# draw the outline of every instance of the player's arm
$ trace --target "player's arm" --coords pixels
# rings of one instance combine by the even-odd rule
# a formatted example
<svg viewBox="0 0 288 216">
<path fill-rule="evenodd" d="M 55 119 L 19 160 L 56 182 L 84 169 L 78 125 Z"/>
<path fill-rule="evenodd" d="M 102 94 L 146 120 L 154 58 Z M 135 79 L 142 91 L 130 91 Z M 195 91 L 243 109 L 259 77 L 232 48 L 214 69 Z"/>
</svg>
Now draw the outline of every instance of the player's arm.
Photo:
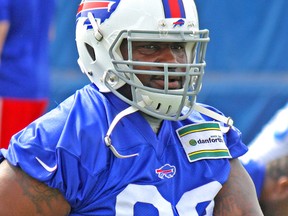
<svg viewBox="0 0 288 216">
<path fill-rule="evenodd" d="M 10 215 L 21 216 L 25 215 L 34 216 L 41 216 L 64 216 L 69 214 L 70 210 L 70 206 L 59 191 L 55 189 L 50 188 L 46 185 L 32 178 L 26 174 L 19 168 L 15 167 L 11 165 L 5 160 L 0 164 L 0 215 Z"/>
<path fill-rule="evenodd" d="M 6 38 L 9 30 L 10 24 L 8 21 L 0 21 L 0 62 L 1 64 L 1 60 L 2 52 Z"/>
<path fill-rule="evenodd" d="M 228 180 L 223 186 L 223 187 L 217 196 L 215 200 L 215 204 L 214 215 L 217 216 L 232 216 L 230 215 L 237 216 L 258 216 L 263 215 L 260 206 L 258 202 L 255 188 L 253 183 L 251 179 L 246 171 L 241 164 L 238 159 L 234 159 L 230 161 L 231 167 L 231 172 Z"/>
</svg>

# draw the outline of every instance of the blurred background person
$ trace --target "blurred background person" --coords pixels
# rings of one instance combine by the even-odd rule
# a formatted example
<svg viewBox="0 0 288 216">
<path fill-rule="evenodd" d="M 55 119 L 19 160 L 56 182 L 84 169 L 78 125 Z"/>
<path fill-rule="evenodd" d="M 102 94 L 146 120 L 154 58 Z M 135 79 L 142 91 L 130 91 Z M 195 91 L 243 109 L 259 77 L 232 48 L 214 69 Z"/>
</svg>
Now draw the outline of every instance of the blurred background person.
<svg viewBox="0 0 288 216">
<path fill-rule="evenodd" d="M 78 52 L 76 47 L 75 38 L 76 25 L 75 24 L 75 15 L 77 12 L 81 0 L 75 0 L 67 2 L 67 0 L 57 0 L 56 5 L 53 27 L 54 27 L 54 36 L 51 42 L 49 51 L 51 67 L 51 92 L 50 94 L 48 110 L 55 108 L 61 102 L 71 95 L 75 93 L 76 90 L 81 88 L 85 85 L 90 83 L 90 81 L 85 75 L 84 77 L 82 73 L 77 62 L 78 58 Z"/>
<path fill-rule="evenodd" d="M 271 216 L 288 215 L 288 137 L 288 102 L 283 108 L 279 110 L 256 137 L 249 146 L 249 150 L 241 159 L 244 166 L 250 175 L 255 185 L 259 201 L 262 209 L 265 216 Z"/>
<path fill-rule="evenodd" d="M 11 135 L 19 131 L 45 112 L 48 105 L 49 95 L 49 64 L 48 60 L 49 54 L 49 31 L 53 15 L 55 4 L 55 0 L 29 0 L 25 1 L 19 0 L 0 0 L 0 147 L 7 148 Z"/>
</svg>

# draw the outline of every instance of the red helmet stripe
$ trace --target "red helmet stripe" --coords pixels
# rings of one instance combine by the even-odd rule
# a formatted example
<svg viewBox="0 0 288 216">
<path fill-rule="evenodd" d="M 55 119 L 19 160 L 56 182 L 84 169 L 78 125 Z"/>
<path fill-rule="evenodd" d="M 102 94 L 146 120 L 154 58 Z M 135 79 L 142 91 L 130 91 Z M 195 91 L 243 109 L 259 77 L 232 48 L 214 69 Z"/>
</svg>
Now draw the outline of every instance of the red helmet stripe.
<svg viewBox="0 0 288 216">
<path fill-rule="evenodd" d="M 163 5 L 164 9 L 165 17 L 168 18 L 186 18 L 185 12 L 182 0 L 162 0 Z"/>
<path fill-rule="evenodd" d="M 96 2 L 87 2 L 80 4 L 78 9 L 77 14 L 85 10 L 94 9 L 103 9 L 108 8 L 109 4 L 111 3 L 110 1 L 102 2 L 103 1 L 99 2 L 95 1 Z"/>
<path fill-rule="evenodd" d="M 171 13 L 171 17 L 173 18 L 177 18 L 181 17 L 180 7 L 178 1 L 179 0 L 168 0 L 169 2 Z"/>
</svg>

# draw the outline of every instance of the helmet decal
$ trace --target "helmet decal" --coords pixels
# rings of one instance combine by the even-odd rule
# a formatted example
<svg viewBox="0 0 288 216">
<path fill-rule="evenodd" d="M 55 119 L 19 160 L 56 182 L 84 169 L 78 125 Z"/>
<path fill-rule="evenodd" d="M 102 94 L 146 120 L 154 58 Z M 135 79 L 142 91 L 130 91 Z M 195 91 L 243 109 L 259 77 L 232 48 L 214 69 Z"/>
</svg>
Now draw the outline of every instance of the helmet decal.
<svg viewBox="0 0 288 216">
<path fill-rule="evenodd" d="M 175 28 L 177 26 L 183 26 L 185 23 L 186 22 L 182 19 L 180 19 L 175 22 L 173 22 L 173 26 L 174 24 L 173 28 Z"/>
<path fill-rule="evenodd" d="M 162 0 L 163 5 L 165 14 L 166 19 L 167 18 L 186 18 L 185 12 L 182 0 Z"/>
<path fill-rule="evenodd" d="M 79 6 L 78 9 L 76 17 L 77 20 L 80 17 L 88 17 L 88 13 L 91 12 L 95 18 L 99 19 L 101 23 L 108 19 L 115 10 L 117 7 L 120 1 L 120 0 L 107 1 L 99 0 L 85 0 L 87 1 L 82 0 L 82 1 Z"/>
</svg>

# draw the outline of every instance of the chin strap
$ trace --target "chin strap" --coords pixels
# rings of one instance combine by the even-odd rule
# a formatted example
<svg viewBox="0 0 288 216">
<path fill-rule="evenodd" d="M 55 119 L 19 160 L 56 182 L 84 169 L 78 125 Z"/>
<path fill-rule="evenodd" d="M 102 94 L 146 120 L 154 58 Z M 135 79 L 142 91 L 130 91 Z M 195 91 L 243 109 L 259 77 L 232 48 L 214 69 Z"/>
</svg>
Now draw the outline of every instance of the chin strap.
<svg viewBox="0 0 288 216">
<path fill-rule="evenodd" d="M 117 158 L 128 158 L 138 156 L 139 154 L 137 153 L 129 155 L 121 155 L 115 148 L 112 144 L 112 140 L 111 140 L 110 136 L 117 123 L 124 117 L 128 115 L 138 111 L 139 109 L 135 107 L 131 106 L 122 111 L 118 114 L 116 116 L 113 120 L 108 130 L 104 139 L 106 146 L 110 148 L 110 149 Z M 144 101 L 142 101 L 138 103 L 139 106 L 144 107 L 145 105 Z"/>
<path fill-rule="evenodd" d="M 217 113 L 206 108 L 195 103 L 193 107 L 194 110 L 199 112 L 200 113 L 201 113 L 212 118 L 228 125 L 228 127 L 222 128 L 221 127 L 222 132 L 227 133 L 229 130 L 233 125 L 233 121 L 231 117 L 226 117 Z"/>
<path fill-rule="evenodd" d="M 108 129 L 108 130 L 104 139 L 106 145 L 112 152 L 117 158 L 129 158 L 134 157 L 139 155 L 138 153 L 127 155 L 121 155 L 112 144 L 112 140 L 111 140 L 110 136 L 113 130 L 119 121 L 124 117 L 128 115 L 138 111 L 139 109 L 133 106 L 130 106 L 116 115 Z M 226 117 L 219 114 L 208 109 L 197 104 L 194 104 L 193 109 L 198 112 L 208 116 L 214 119 L 224 123 L 228 125 L 230 127 L 221 128 L 222 132 L 227 133 L 232 125 L 233 125 L 233 121 L 230 117 Z M 142 101 L 137 104 L 142 107 L 146 105 L 144 101 Z"/>
</svg>

